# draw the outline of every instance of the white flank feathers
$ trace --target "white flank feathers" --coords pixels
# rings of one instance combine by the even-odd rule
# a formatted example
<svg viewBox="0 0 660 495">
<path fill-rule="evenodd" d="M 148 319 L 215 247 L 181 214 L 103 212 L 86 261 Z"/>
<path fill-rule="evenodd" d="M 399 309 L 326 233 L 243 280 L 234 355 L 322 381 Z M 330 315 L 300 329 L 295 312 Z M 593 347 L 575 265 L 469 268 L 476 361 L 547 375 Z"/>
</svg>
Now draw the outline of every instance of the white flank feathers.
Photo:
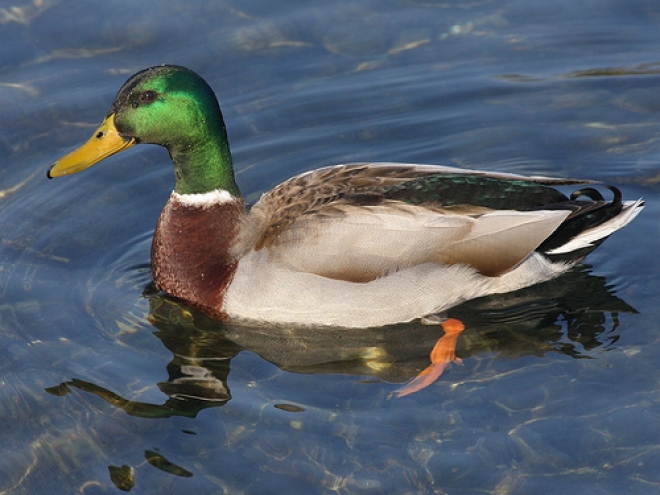
<svg viewBox="0 0 660 495">
<path fill-rule="evenodd" d="M 278 261 L 296 270 L 334 278 L 344 278 L 341 274 L 362 273 L 371 278 L 403 268 L 428 262 L 459 263 L 469 264 L 488 274 L 502 273 L 514 267 L 523 260 L 557 228 L 570 212 L 565 210 L 521 212 L 515 211 L 495 211 L 473 218 L 465 215 L 443 214 L 413 205 L 400 205 L 395 208 L 383 206 L 356 208 L 347 207 L 345 215 L 327 219 L 311 216 L 303 217 L 288 228 L 279 238 L 279 244 L 271 251 L 271 261 Z"/>
<path fill-rule="evenodd" d="M 447 265 L 440 263 L 426 263 L 401 270 L 365 283 L 348 282 L 293 270 L 284 264 L 272 261 L 265 249 L 258 252 L 252 251 L 241 260 L 225 298 L 223 308 L 231 319 L 274 324 L 290 324 L 316 326 L 336 326 L 352 328 L 371 327 L 410 321 L 423 316 L 440 312 L 467 300 L 489 294 L 508 292 L 552 278 L 567 269 L 570 265 L 550 262 L 540 254 L 534 253 L 516 268 L 499 277 L 485 277 L 466 265 Z"/>
</svg>

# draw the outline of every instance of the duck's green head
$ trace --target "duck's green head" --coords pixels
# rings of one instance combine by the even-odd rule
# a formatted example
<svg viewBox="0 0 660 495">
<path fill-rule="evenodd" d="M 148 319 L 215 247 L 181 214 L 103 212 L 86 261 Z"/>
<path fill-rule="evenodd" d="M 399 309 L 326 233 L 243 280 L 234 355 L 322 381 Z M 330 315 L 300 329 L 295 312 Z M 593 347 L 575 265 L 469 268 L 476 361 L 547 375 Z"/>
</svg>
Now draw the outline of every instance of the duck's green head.
<svg viewBox="0 0 660 495">
<path fill-rule="evenodd" d="M 167 148 L 174 164 L 175 178 L 175 191 L 181 194 L 199 194 L 222 188 L 235 195 L 239 194 L 235 181 L 224 121 L 215 95 L 207 83 L 194 72 L 183 67 L 162 65 L 144 70 L 131 77 L 119 91 L 108 115 L 87 143 L 54 163 L 47 172 L 48 177 L 52 178 L 75 173 L 90 167 L 105 158 L 139 143 L 159 144 Z"/>
</svg>

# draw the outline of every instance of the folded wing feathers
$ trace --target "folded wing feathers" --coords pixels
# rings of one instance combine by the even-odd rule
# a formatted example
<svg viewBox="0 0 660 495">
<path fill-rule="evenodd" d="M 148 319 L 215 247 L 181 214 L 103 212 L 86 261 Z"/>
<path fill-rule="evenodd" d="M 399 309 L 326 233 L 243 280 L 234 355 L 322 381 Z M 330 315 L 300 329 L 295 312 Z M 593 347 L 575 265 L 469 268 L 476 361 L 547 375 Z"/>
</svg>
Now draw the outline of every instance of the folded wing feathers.
<svg viewBox="0 0 660 495">
<path fill-rule="evenodd" d="M 524 180 L 546 185 L 578 185 L 594 183 L 588 180 L 550 178 L 537 176 L 527 177 L 515 174 L 463 169 L 443 166 L 393 163 L 355 163 L 321 168 L 300 174 L 282 183 L 264 195 L 253 207 L 254 213 L 268 220 L 256 242 L 256 248 L 260 249 L 267 246 L 277 238 L 279 234 L 301 215 L 317 211 L 347 195 L 364 195 L 414 179 L 441 174 L 451 174 L 474 175 L 507 180 Z"/>
<path fill-rule="evenodd" d="M 257 251 L 266 248 L 279 260 L 296 269 L 333 278 L 355 281 L 367 281 L 402 268 L 428 262 L 461 263 L 472 266 L 485 275 L 499 275 L 515 267 L 524 260 L 567 219 L 592 207 L 584 204 L 549 205 L 547 209 L 524 211 L 502 210 L 465 206 L 444 208 L 434 204 L 416 205 L 385 199 L 378 194 L 379 188 L 392 186 L 418 177 L 448 173 L 453 174 L 480 175 L 500 179 L 524 180 L 549 185 L 589 184 L 594 181 L 535 177 L 467 170 L 451 167 L 404 164 L 367 164 L 343 165 L 319 169 L 293 177 L 263 196 L 250 212 L 238 250 L 253 246 Z M 644 205 L 640 201 L 623 203 L 621 213 L 602 224 L 584 231 L 547 254 L 566 253 L 589 246 L 632 221 Z"/>
<path fill-rule="evenodd" d="M 480 217 L 472 232 L 465 238 L 444 248 L 443 253 L 443 260 L 447 263 L 465 263 L 474 267 L 484 275 L 497 276 L 513 268 L 526 258 L 566 219 L 570 212 L 566 210 L 540 210 L 530 212 L 508 211 L 495 211 Z"/>
</svg>

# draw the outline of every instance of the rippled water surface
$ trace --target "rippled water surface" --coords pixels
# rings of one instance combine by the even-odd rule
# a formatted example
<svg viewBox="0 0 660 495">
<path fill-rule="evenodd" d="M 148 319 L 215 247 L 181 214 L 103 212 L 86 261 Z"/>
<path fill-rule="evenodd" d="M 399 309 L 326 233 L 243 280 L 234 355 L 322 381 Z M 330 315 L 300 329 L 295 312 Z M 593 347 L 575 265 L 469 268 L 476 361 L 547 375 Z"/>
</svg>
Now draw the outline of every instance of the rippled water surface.
<svg viewBox="0 0 660 495">
<path fill-rule="evenodd" d="M 660 377 L 658 232 L 660 139 L 660 4 L 655 0 L 535 0 L 153 1 L 0 0 L 0 494 L 159 493 L 296 494 L 656 494 L 660 488 Z M 223 326 L 157 295 L 150 288 L 149 251 L 154 222 L 174 183 L 166 151 L 141 145 L 74 177 L 48 182 L 44 173 L 51 162 L 88 138 L 108 110 L 117 89 L 134 71 L 161 63 L 184 64 L 204 76 L 219 95 L 230 137 L 240 186 L 249 201 L 293 174 L 328 164 L 370 160 L 430 163 L 522 173 L 599 179 L 619 186 L 629 200 L 644 196 L 647 207 L 631 225 L 611 237 L 578 268 L 552 282 L 513 294 L 470 302 L 449 312 L 468 326 L 457 342 L 462 366 L 453 365 L 435 384 L 411 396 L 389 401 L 387 396 L 429 364 L 429 351 L 443 331 L 420 323 L 361 331 L 276 329 Z"/>
</svg>

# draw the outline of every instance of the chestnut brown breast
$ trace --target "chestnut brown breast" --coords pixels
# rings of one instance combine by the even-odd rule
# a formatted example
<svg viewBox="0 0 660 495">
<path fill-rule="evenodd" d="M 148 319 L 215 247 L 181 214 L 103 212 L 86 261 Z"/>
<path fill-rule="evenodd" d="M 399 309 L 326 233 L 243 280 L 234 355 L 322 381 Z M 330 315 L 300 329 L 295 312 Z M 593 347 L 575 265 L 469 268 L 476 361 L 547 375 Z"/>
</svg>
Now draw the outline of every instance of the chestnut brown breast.
<svg viewBox="0 0 660 495">
<path fill-rule="evenodd" d="M 238 262 L 230 254 L 230 250 L 236 236 L 240 217 L 245 208 L 241 200 L 211 205 L 197 206 L 187 205 L 170 198 L 160 215 L 154 234 L 151 253 L 153 278 L 158 289 L 183 300 L 190 305 L 216 318 L 221 318 L 225 316 L 221 309 L 225 292 L 231 281 Z"/>
</svg>

